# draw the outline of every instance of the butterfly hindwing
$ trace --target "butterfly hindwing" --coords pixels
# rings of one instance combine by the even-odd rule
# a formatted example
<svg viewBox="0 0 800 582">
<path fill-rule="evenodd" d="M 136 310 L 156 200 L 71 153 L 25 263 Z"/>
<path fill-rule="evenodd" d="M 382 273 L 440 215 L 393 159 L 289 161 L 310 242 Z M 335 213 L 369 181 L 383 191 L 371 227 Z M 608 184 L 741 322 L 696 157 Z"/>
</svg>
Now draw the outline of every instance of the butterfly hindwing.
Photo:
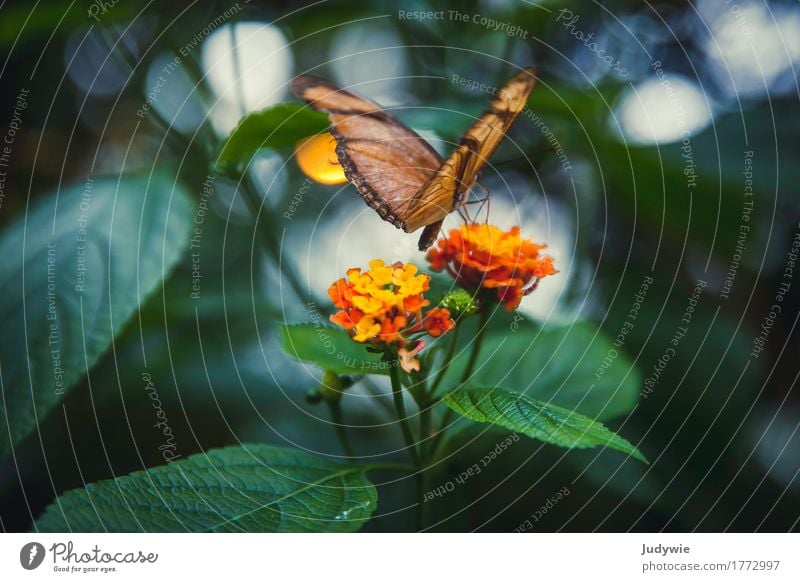
<svg viewBox="0 0 800 582">
<path fill-rule="evenodd" d="M 407 223 L 404 214 L 409 202 L 436 173 L 442 163 L 442 158 L 418 135 L 376 104 L 337 87 L 322 79 L 310 76 L 299 76 L 292 81 L 292 91 L 316 109 L 327 112 L 331 123 L 330 131 L 337 140 L 337 156 L 349 181 L 353 183 L 366 202 L 386 220 L 408 232 L 415 230 L 421 225 Z"/>
</svg>

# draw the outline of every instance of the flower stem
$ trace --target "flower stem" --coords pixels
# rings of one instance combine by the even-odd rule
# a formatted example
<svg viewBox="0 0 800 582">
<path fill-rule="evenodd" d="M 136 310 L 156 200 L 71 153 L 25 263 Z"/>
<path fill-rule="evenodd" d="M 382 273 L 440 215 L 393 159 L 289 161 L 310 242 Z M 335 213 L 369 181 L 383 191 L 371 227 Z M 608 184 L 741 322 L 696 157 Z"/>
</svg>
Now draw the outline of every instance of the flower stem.
<svg viewBox="0 0 800 582">
<path fill-rule="evenodd" d="M 419 472 L 418 487 L 418 531 L 422 531 L 426 529 L 428 521 L 428 504 L 426 501 L 426 493 L 429 488 L 429 471 L 426 470 L 426 467 L 421 467 Z"/>
<path fill-rule="evenodd" d="M 482 307 L 480 312 L 479 327 L 475 343 L 468 362 L 461 379 L 460 385 L 463 385 L 472 375 L 484 339 L 486 335 L 486 330 L 488 322 L 489 314 L 488 310 L 484 307 Z"/>
<path fill-rule="evenodd" d="M 402 387 L 399 376 L 399 361 L 394 355 L 390 361 L 390 375 L 394 402 L 397 415 L 405 443 L 413 460 L 415 465 L 420 466 L 420 461 L 406 412 L 403 398 Z"/>
<path fill-rule="evenodd" d="M 459 388 L 470 379 L 474 370 L 483 341 L 486 335 L 489 313 L 485 306 L 481 306 L 480 313 L 479 326 L 475 342 L 466 367 L 459 383 Z M 447 430 L 452 419 L 453 413 L 452 409 L 447 408 L 440 425 L 440 428 L 431 446 L 430 459 L 437 459 L 439 451 L 444 441 L 444 437 Z"/>
<path fill-rule="evenodd" d="M 281 256 L 280 245 L 273 235 L 270 226 L 262 219 L 261 212 L 264 203 L 257 192 L 256 188 L 251 179 L 245 176 L 241 182 L 245 200 L 250 209 L 256 223 L 256 229 L 267 252 L 272 258 L 298 298 L 304 303 L 309 299 L 309 290 L 302 284 L 298 275 L 288 261 Z"/>
<path fill-rule="evenodd" d="M 430 440 L 431 427 L 432 405 L 427 391 L 423 391 L 420 402 L 418 404 L 420 411 L 420 431 L 419 448 L 420 462 L 418 480 L 418 503 L 419 509 L 418 517 L 419 521 L 417 530 L 422 531 L 426 528 L 428 521 L 428 505 L 426 501 L 425 495 L 429 488 L 428 453 L 432 444 Z"/>
<path fill-rule="evenodd" d="M 404 440 L 418 471 L 418 503 L 419 507 L 418 516 L 420 530 L 424 529 L 427 517 L 425 509 L 424 500 L 427 484 L 425 468 L 416 447 L 406 413 L 399 373 L 399 362 L 396 356 L 391 356 L 390 363 L 390 376 L 394 401 Z M 430 407 L 425 400 L 419 404 L 421 412 L 421 428 L 424 423 L 422 419 L 430 414 Z M 424 443 L 420 441 L 420 451 L 422 451 Z M 421 433 L 421 441 L 424 439 L 424 433 Z"/>
<path fill-rule="evenodd" d="M 431 424 L 432 406 L 430 400 L 425 400 L 420 403 L 420 440 L 419 444 L 420 450 L 420 458 L 424 464 L 427 460 L 426 452 L 429 447 L 429 440 L 431 429 Z"/>
<path fill-rule="evenodd" d="M 449 346 L 441 366 L 436 375 L 430 389 L 429 396 L 432 399 L 435 395 L 437 389 L 444 377 L 451 363 L 457 347 L 458 339 L 458 335 L 460 327 L 456 325 L 451 334 Z"/>
<path fill-rule="evenodd" d="M 241 50 L 237 43 L 236 32 L 236 24 L 233 24 L 228 27 L 232 50 L 235 78 L 235 91 L 242 117 L 247 114 L 247 109 L 245 101 L 243 88 L 244 80 L 242 74 L 240 56 L 239 51 Z"/>
<path fill-rule="evenodd" d="M 303 287 L 296 273 L 292 267 L 284 262 L 280 252 L 280 246 L 277 239 L 272 235 L 273 228 L 267 229 L 259 219 L 263 203 L 262 199 L 258 194 L 258 189 L 246 169 L 241 181 L 247 201 L 256 222 L 256 229 L 259 230 L 266 250 L 271 254 L 279 269 L 300 300 L 304 302 L 308 299 L 307 292 Z M 244 95 L 243 85 L 244 81 L 240 58 L 240 48 L 237 43 L 236 32 L 236 24 L 229 26 L 229 32 L 233 59 L 235 78 L 235 90 L 242 118 L 247 115 L 247 108 Z"/>
<path fill-rule="evenodd" d="M 328 406 L 335 431 L 343 451 L 351 463 L 355 461 L 353 451 L 347 432 L 345 425 L 343 421 L 341 406 L 339 401 L 328 402 Z"/>
<path fill-rule="evenodd" d="M 420 392 L 417 402 L 419 409 L 420 416 L 419 425 L 419 455 L 420 459 L 418 479 L 418 531 L 424 531 L 428 522 L 428 505 L 426 502 L 426 493 L 429 488 L 428 451 L 430 450 L 431 422 L 433 406 L 428 389 L 425 385 Z"/>
</svg>

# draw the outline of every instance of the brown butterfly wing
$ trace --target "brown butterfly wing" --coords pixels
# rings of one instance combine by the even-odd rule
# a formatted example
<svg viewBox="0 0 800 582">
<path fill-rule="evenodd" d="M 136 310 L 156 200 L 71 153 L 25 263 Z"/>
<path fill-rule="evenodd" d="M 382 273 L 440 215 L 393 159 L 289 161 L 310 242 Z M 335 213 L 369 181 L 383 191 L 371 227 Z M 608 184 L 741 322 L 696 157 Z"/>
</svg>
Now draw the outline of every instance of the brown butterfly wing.
<svg viewBox="0 0 800 582">
<path fill-rule="evenodd" d="M 444 160 L 418 135 L 376 104 L 340 88 L 323 79 L 304 75 L 294 79 L 291 86 L 293 93 L 316 109 L 327 112 L 331 123 L 331 132 L 337 140 L 337 156 L 349 181 L 353 183 L 368 205 L 377 211 L 381 217 L 407 232 L 411 232 L 438 219 L 409 222 L 406 217 L 408 209 L 422 188 L 435 177 Z"/>
<path fill-rule="evenodd" d="M 443 164 L 436 174 L 417 194 L 409 205 L 406 218 L 407 225 L 424 224 L 429 225 L 420 240 L 419 246 L 422 251 L 433 243 L 438 233 L 431 222 L 442 218 L 460 201 L 464 194 L 474 183 L 477 175 L 495 151 L 511 126 L 525 106 L 536 81 L 533 69 L 526 68 L 506 82 L 490 101 L 490 105 L 462 137 L 457 148 Z"/>
</svg>

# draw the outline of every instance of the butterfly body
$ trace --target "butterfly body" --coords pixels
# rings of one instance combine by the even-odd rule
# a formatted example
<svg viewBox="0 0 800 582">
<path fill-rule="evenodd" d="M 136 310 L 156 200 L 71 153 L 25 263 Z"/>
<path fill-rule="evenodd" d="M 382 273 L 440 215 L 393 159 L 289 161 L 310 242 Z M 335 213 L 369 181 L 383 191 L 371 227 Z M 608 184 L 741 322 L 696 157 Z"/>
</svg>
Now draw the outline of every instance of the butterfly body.
<svg viewBox="0 0 800 582">
<path fill-rule="evenodd" d="M 458 206 L 524 106 L 536 81 L 531 69 L 524 69 L 507 82 L 493 97 L 488 108 L 464 135 L 453 153 L 445 160 L 421 137 L 375 103 L 342 89 L 323 79 L 306 75 L 296 77 L 292 83 L 292 91 L 316 109 L 327 112 L 331 125 L 330 130 L 337 142 L 336 148 L 337 156 L 346 176 L 366 202 L 385 220 L 409 233 L 424 228 L 419 244 L 421 250 L 426 249 L 436 240 L 443 219 Z"/>
</svg>

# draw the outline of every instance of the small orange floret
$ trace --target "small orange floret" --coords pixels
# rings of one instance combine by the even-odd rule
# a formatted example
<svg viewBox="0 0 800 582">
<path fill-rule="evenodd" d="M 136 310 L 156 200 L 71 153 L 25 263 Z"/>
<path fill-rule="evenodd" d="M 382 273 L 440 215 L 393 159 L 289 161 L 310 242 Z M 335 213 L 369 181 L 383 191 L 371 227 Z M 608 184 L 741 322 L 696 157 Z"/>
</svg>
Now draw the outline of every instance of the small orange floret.
<svg viewBox="0 0 800 582">
<path fill-rule="evenodd" d="M 497 298 L 509 312 L 518 307 L 523 297 L 532 291 L 540 279 L 556 273 L 552 257 L 539 253 L 547 245 L 536 244 L 521 237 L 519 226 L 506 231 L 490 224 L 470 224 L 451 230 L 446 239 L 440 239 L 437 246 L 428 252 L 427 257 L 432 269 L 436 271 L 447 270 L 461 286 L 471 290 L 486 289 L 494 290 Z"/>
<path fill-rule="evenodd" d="M 448 332 L 454 328 L 455 324 L 448 309 L 436 307 L 430 310 L 425 317 L 423 325 L 431 337 L 437 337 Z"/>
</svg>

